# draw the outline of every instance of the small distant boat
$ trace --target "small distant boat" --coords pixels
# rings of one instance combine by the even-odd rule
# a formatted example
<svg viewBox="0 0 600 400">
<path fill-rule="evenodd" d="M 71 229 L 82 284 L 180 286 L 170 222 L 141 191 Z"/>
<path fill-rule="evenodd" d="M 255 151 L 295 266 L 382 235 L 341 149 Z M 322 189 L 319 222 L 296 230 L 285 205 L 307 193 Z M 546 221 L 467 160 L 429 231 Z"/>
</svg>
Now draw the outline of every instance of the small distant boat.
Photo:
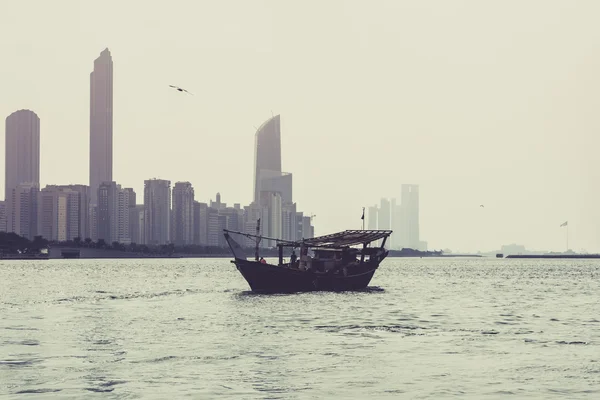
<svg viewBox="0 0 600 400">
<path fill-rule="evenodd" d="M 504 257 L 503 253 L 497 253 L 496 256 L 496 258 L 502 258 Z"/>
<path fill-rule="evenodd" d="M 225 238 L 234 256 L 232 261 L 249 285 L 252 291 L 260 293 L 279 293 L 321 291 L 350 291 L 363 289 L 367 287 L 380 264 L 389 253 L 384 247 L 387 238 L 391 235 L 392 230 L 349 230 L 328 235 L 297 241 L 287 241 L 239 232 L 224 230 Z M 261 240 L 273 241 L 278 249 L 278 264 L 267 263 L 263 258 L 259 257 L 259 244 Z M 248 260 L 243 248 L 234 239 L 232 235 L 242 236 L 256 240 L 254 260 Z M 290 262 L 284 262 L 284 249 L 291 249 Z M 368 247 L 371 243 L 379 240 L 383 242 L 377 247 Z M 299 249 L 299 257 L 295 258 L 295 249 Z M 309 256 L 309 250 L 314 253 Z"/>
</svg>

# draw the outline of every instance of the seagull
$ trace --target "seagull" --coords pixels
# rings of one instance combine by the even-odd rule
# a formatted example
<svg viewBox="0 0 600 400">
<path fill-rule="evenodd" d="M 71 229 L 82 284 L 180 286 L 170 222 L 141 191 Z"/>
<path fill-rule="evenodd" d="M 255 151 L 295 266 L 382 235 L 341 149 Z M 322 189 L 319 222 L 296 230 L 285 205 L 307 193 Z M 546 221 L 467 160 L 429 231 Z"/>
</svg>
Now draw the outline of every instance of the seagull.
<svg viewBox="0 0 600 400">
<path fill-rule="evenodd" d="M 484 205 L 480 205 L 481 208 L 484 208 Z"/>
<path fill-rule="evenodd" d="M 192 93 L 185 89 L 181 88 L 177 86 L 171 85 L 169 85 L 170 87 L 175 89 L 181 92 L 185 92 L 191 94 L 189 95 L 193 95 Z"/>
</svg>

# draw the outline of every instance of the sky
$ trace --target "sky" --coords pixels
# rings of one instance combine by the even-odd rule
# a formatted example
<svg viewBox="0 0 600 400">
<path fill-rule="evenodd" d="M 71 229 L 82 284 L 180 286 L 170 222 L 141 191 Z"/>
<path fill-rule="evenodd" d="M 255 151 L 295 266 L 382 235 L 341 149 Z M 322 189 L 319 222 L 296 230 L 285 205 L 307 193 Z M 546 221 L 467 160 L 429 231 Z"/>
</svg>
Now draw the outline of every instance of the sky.
<svg viewBox="0 0 600 400">
<path fill-rule="evenodd" d="M 0 0 L 0 115 L 3 119 L 17 109 L 33 109 L 41 119 L 41 184 L 89 183 L 89 77 L 95 58 L 108 46 L 114 61 L 114 180 L 125 187 L 134 187 L 142 203 L 144 179 L 156 178 L 192 182 L 197 200 L 207 202 L 219 191 L 224 202 L 248 204 L 253 196 L 254 132 L 270 116 L 281 114 L 283 170 L 293 173 L 294 197 L 299 209 L 315 216 L 316 235 L 360 227 L 362 207 L 377 204 L 382 197 L 400 198 L 401 183 L 420 184 L 420 235 L 433 249 L 448 248 L 458 251 L 494 250 L 513 242 L 531 249 L 565 251 L 567 230 L 558 226 L 568 220 L 569 248 L 600 252 L 600 161 L 596 156 L 600 127 L 600 2 L 593 0 L 516 0 L 494 1 L 464 0 L 330 0 L 326 1 L 246 0 L 142 0 L 87 2 L 76 0 Z M 168 88 L 170 84 L 188 88 L 193 97 Z M 0 141 L 0 165 L 4 167 L 4 141 Z"/>
</svg>

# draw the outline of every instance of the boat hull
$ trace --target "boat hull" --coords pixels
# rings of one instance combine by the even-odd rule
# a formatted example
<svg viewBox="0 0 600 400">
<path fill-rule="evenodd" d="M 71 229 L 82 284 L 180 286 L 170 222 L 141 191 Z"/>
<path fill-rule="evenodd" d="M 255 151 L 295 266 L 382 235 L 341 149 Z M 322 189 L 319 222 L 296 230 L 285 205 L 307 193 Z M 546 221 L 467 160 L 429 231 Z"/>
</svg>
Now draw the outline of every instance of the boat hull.
<svg viewBox="0 0 600 400">
<path fill-rule="evenodd" d="M 285 293 L 319 291 L 353 291 L 363 289 L 367 287 L 380 263 L 368 263 L 361 266 L 352 274 L 345 275 L 341 274 L 330 274 L 299 270 L 286 267 L 263 264 L 259 262 L 236 259 L 234 263 L 239 271 L 246 280 L 253 292 L 262 293 Z"/>
</svg>

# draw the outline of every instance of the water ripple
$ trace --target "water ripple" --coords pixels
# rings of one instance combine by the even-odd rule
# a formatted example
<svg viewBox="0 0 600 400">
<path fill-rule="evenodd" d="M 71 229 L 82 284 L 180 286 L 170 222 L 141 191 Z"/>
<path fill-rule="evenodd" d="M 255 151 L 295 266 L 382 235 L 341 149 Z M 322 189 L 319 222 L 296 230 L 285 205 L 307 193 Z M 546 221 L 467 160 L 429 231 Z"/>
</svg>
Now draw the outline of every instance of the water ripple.
<svg viewBox="0 0 600 400">
<path fill-rule="evenodd" d="M 600 392 L 598 294 L 600 290 L 600 260 L 387 259 L 369 287 L 362 292 L 267 295 L 254 294 L 228 260 L 47 260 L 40 269 L 34 263 L 0 262 L 0 302 L 0 396 L 86 398 L 96 395 L 123 398 L 321 398 L 442 398 L 446 397 L 595 398 Z"/>
</svg>

